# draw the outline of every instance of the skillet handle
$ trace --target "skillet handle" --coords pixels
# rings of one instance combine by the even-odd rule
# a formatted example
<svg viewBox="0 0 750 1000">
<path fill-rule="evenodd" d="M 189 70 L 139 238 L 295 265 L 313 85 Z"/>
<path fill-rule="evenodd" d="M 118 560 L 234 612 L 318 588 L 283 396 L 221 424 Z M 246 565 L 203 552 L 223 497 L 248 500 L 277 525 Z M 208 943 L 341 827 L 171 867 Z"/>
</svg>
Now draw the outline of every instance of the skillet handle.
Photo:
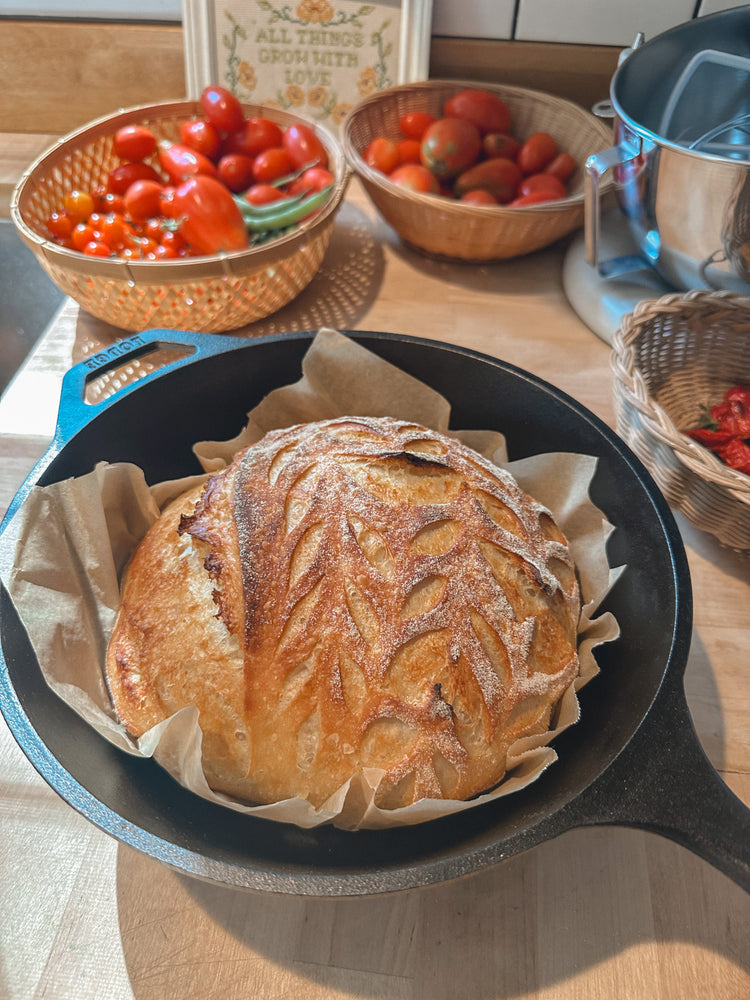
<svg viewBox="0 0 750 1000">
<path fill-rule="evenodd" d="M 750 893 L 750 810 L 726 785 L 708 759 L 699 741 L 692 722 L 680 677 L 667 680 L 633 739 L 594 785 L 576 802 L 571 803 L 576 825 L 614 825 L 638 827 L 670 839 L 693 851 Z"/>
</svg>

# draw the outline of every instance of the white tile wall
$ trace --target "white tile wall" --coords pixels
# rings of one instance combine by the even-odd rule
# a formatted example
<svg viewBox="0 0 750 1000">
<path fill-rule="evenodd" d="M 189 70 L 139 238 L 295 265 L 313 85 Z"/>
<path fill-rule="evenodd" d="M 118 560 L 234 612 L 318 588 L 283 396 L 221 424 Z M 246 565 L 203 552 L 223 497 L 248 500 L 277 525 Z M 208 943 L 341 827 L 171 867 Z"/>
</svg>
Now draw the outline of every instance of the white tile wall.
<svg viewBox="0 0 750 1000">
<path fill-rule="evenodd" d="M 515 37 L 520 40 L 629 46 L 639 31 L 648 39 L 678 24 L 691 19 L 695 8 L 695 0 L 564 0 L 520 0 Z"/>
<path fill-rule="evenodd" d="M 487 38 L 492 39 L 512 39 L 513 23 L 516 0 L 433 0 L 432 34 L 438 36 Z"/>
</svg>

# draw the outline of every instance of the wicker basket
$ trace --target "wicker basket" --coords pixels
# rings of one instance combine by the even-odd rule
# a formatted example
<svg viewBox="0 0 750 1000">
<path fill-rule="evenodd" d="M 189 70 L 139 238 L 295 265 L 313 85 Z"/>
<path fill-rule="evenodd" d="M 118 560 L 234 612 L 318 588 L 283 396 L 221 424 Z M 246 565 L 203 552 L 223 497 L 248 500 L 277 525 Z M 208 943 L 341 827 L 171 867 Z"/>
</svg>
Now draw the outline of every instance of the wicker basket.
<svg viewBox="0 0 750 1000">
<path fill-rule="evenodd" d="M 719 401 L 731 384 L 750 384 L 750 297 L 727 291 L 713 292 L 699 290 L 642 302 L 624 318 L 613 339 L 612 363 L 618 432 L 649 469 L 671 506 L 680 512 L 697 527 L 715 536 L 725 546 L 740 551 L 750 550 L 750 476 L 725 466 L 712 452 L 680 432 L 698 424 L 702 407 Z"/>
<path fill-rule="evenodd" d="M 542 92 L 509 86 L 438 80 L 398 86 L 375 93 L 357 105 L 345 120 L 343 135 L 344 152 L 350 165 L 359 176 L 373 204 L 406 243 L 432 255 L 470 261 L 489 261 L 516 257 L 544 248 L 582 226 L 584 215 L 583 166 L 588 156 L 612 145 L 611 128 L 574 103 Z M 571 153 L 580 165 L 568 183 L 570 195 L 559 201 L 518 208 L 472 205 L 437 196 L 406 191 L 364 162 L 361 154 L 372 139 L 380 135 L 399 138 L 399 118 L 407 111 L 419 110 L 440 116 L 445 100 L 463 88 L 480 86 L 499 95 L 509 107 L 512 117 L 511 131 L 520 141 L 537 131 L 546 130 L 558 141 L 559 147 Z"/>
<path fill-rule="evenodd" d="M 211 333 L 232 330 L 257 321 L 285 306 L 307 286 L 318 270 L 330 240 L 336 214 L 345 193 L 349 172 L 340 144 L 324 127 L 313 125 L 329 154 L 330 168 L 337 179 L 331 197 L 319 214 L 290 233 L 257 248 L 209 256 L 160 261 L 127 262 L 118 258 L 95 258 L 61 247 L 49 239 L 45 220 L 61 205 L 64 194 L 73 188 L 91 189 L 103 182 L 108 171 L 118 163 L 111 143 L 116 130 L 127 124 L 145 124 L 160 138 L 178 141 L 180 121 L 203 114 L 198 101 L 180 101 L 131 108 L 96 120 L 60 139 L 27 169 L 12 195 L 11 216 L 20 234 L 54 282 L 88 312 L 122 329 L 134 331 L 160 327 Z M 261 115 L 276 121 L 282 128 L 301 118 L 270 107 L 243 105 L 246 116 Z"/>
</svg>

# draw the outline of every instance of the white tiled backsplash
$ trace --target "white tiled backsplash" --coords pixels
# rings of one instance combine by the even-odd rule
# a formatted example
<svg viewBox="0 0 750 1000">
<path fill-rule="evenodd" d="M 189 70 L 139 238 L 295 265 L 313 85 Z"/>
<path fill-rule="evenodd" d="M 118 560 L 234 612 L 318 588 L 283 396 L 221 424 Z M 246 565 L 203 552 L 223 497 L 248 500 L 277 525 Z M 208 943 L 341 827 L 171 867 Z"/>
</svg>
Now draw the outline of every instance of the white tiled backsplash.
<svg viewBox="0 0 750 1000">
<path fill-rule="evenodd" d="M 742 5 L 748 0 L 660 0 L 433 0 L 432 34 L 442 36 L 506 39 L 530 41 L 629 46 L 640 31 L 648 39 L 691 18 Z"/>
</svg>

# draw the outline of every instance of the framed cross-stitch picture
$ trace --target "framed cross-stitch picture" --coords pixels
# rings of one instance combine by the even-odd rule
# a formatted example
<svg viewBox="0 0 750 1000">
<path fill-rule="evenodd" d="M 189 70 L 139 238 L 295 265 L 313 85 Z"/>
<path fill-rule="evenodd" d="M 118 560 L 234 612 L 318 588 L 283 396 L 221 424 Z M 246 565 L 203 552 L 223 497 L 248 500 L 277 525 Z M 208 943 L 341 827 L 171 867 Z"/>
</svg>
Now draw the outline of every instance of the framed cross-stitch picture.
<svg viewBox="0 0 750 1000">
<path fill-rule="evenodd" d="M 196 99 L 207 84 L 222 84 L 247 103 L 277 106 L 336 127 L 342 122 L 349 109 L 366 95 L 393 85 L 424 79 L 428 77 L 432 11 L 432 0 L 378 0 L 372 3 L 343 0 L 183 0 L 187 96 Z"/>
</svg>

